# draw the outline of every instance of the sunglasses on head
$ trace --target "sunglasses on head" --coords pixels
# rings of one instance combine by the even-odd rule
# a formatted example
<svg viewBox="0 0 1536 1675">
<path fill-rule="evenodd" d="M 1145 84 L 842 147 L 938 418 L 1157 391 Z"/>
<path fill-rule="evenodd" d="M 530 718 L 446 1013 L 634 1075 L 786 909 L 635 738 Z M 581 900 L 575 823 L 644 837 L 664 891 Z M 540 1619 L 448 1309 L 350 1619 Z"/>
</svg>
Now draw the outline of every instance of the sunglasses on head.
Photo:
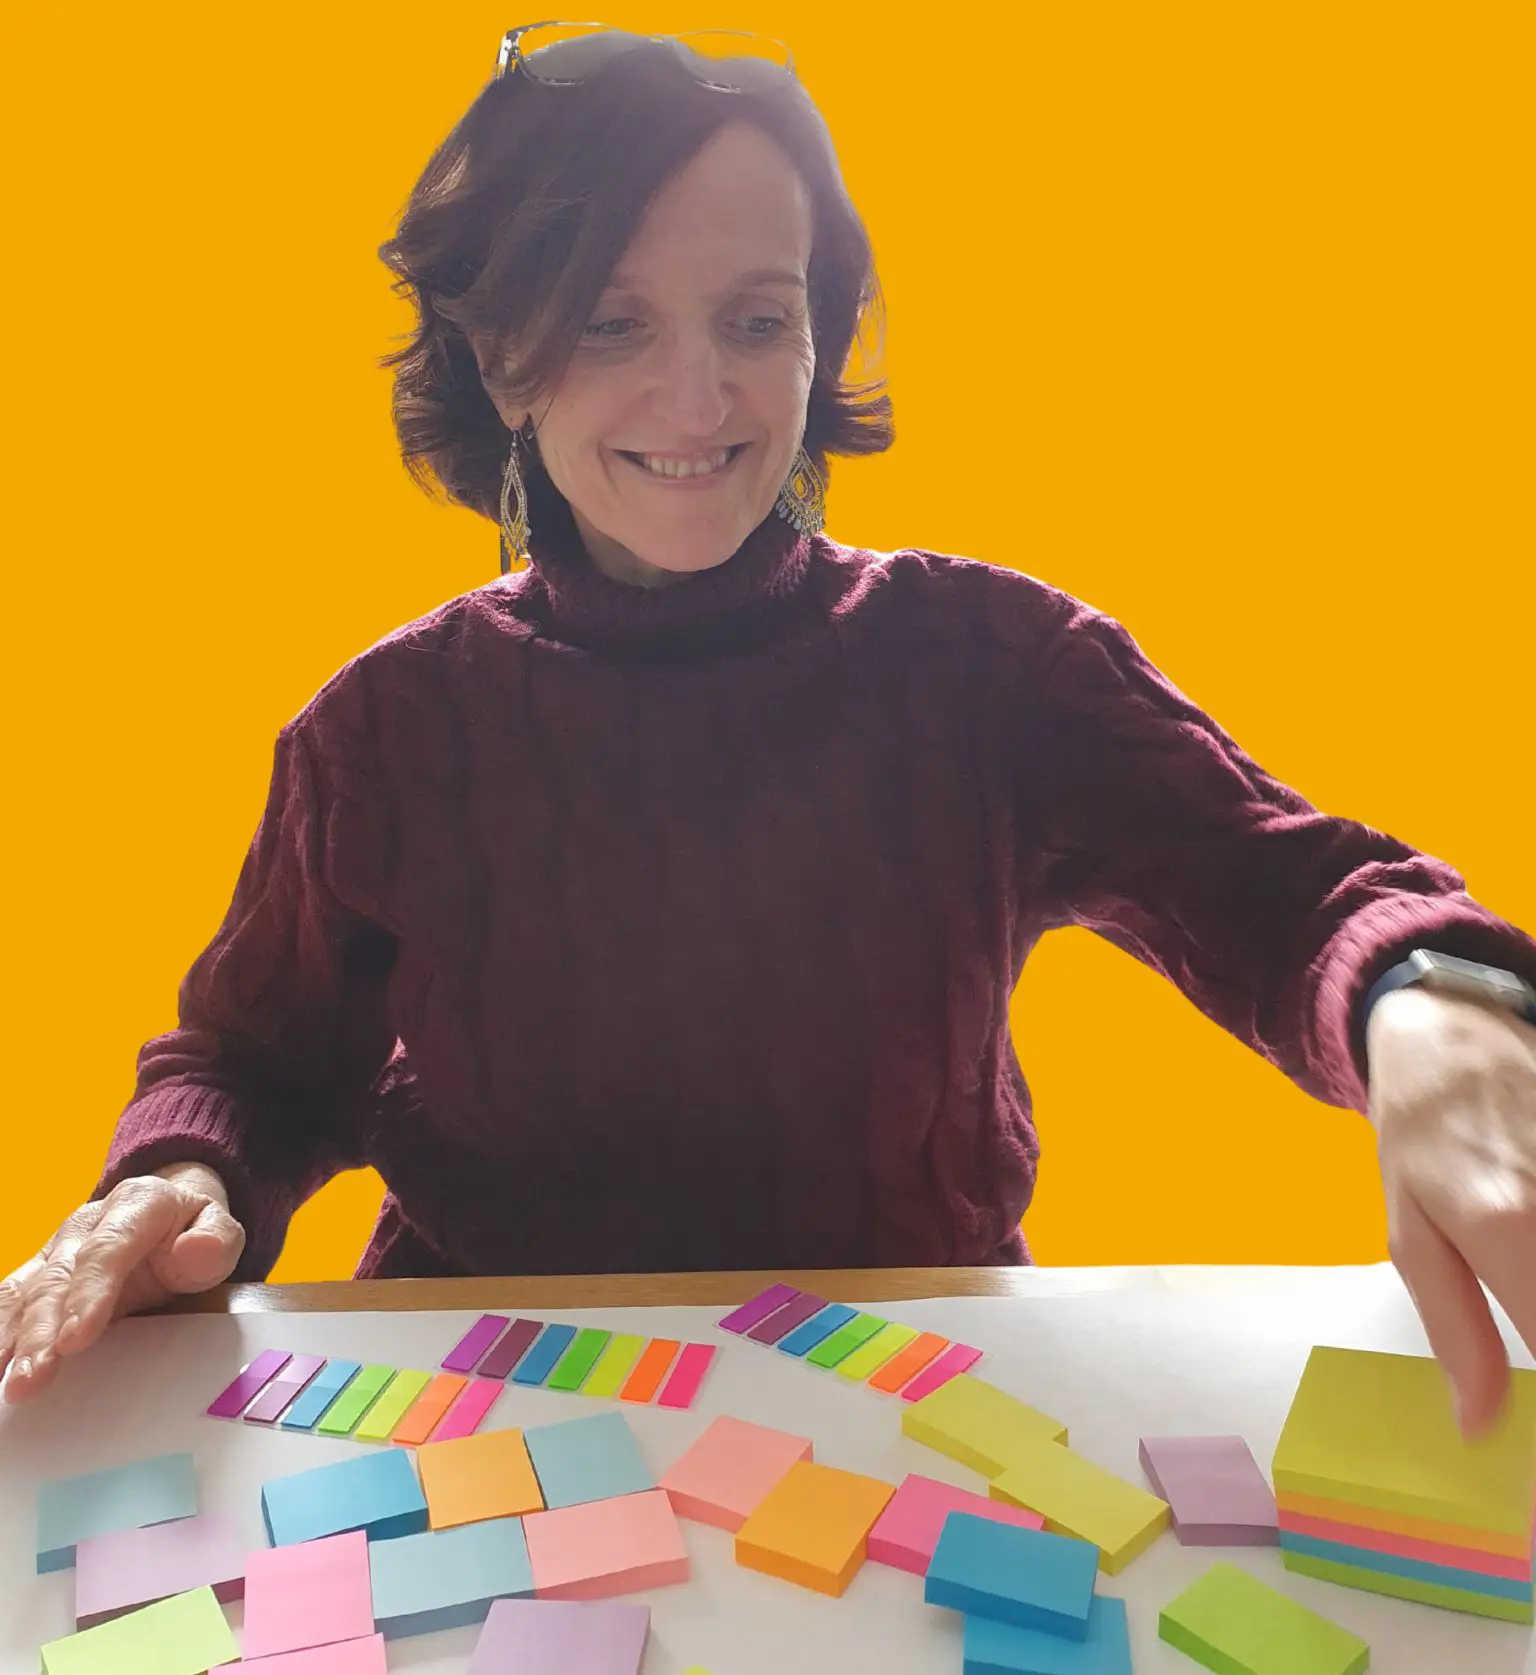
<svg viewBox="0 0 1536 1675">
<path fill-rule="evenodd" d="M 497 60 L 496 80 L 519 70 L 532 79 L 553 86 L 575 86 L 623 53 L 645 44 L 667 46 L 700 84 L 725 92 L 748 93 L 768 89 L 795 75 L 792 56 L 782 42 L 750 32 L 733 30 L 695 31 L 672 36 L 640 34 L 595 23 L 542 22 L 515 27 L 504 35 Z"/>
</svg>

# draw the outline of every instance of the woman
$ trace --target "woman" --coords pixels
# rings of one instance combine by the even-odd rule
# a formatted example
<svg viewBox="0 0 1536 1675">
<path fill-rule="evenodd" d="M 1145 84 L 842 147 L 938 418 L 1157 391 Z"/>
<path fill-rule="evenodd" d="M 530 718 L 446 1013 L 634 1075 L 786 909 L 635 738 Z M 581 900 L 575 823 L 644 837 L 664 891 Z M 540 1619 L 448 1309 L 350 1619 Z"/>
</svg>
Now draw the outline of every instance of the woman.
<svg viewBox="0 0 1536 1675">
<path fill-rule="evenodd" d="M 1086 924 L 1164 973 L 1203 1011 L 1320 1098 L 1377 1120 L 1396 1255 L 1475 1425 L 1496 1408 L 1505 1362 L 1476 1274 L 1532 1332 L 1534 1031 L 1497 1000 L 1520 981 L 1474 972 L 1470 999 L 1406 963 L 1416 949 L 1536 974 L 1536 945 L 1472 901 L 1451 869 L 1357 823 L 1324 815 L 1268 776 L 1150 665 L 1118 624 L 1030 576 L 943 554 L 852 549 L 819 532 L 827 456 L 878 451 L 892 440 L 885 395 L 841 380 L 876 291 L 868 244 L 819 117 L 792 75 L 752 42 L 733 60 L 601 31 L 548 47 L 514 30 L 502 67 L 428 167 L 384 256 L 420 313 L 396 367 L 396 422 L 407 465 L 502 526 L 508 549 L 530 564 L 394 633 L 346 666 L 280 734 L 269 799 L 225 922 L 182 986 L 179 1028 L 149 1043 L 93 1198 L 7 1286 L 0 1340 L 12 1400 L 39 1390 L 119 1312 L 272 1267 L 293 1209 L 338 1169 L 371 1163 L 390 1189 L 362 1275 L 1020 1263 L 1037 1151 L 1028 1093 L 1010 1043 L 1008 1001 L 1030 949 L 1051 927 Z"/>
</svg>

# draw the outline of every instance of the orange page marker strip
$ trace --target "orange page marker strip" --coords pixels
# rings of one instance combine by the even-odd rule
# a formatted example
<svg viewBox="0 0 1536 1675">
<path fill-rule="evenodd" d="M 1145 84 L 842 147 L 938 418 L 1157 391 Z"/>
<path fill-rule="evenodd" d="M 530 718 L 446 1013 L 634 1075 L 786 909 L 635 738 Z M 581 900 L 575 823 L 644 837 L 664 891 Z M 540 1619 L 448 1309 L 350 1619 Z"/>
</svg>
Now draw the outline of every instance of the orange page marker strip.
<svg viewBox="0 0 1536 1675">
<path fill-rule="evenodd" d="M 621 1400 L 647 1404 L 652 1400 L 680 1347 L 679 1340 L 653 1340 L 642 1353 L 628 1380 L 620 1392 Z"/>
<path fill-rule="evenodd" d="M 950 1341 L 945 1337 L 931 1333 L 923 1333 L 889 1360 L 868 1379 L 868 1387 L 888 1393 L 896 1393 L 940 1354 L 950 1346 Z"/>
<path fill-rule="evenodd" d="M 448 1372 L 438 1372 L 407 1412 L 392 1434 L 391 1441 L 399 1445 L 414 1447 L 425 1443 L 468 1383 L 467 1375 Z"/>
</svg>

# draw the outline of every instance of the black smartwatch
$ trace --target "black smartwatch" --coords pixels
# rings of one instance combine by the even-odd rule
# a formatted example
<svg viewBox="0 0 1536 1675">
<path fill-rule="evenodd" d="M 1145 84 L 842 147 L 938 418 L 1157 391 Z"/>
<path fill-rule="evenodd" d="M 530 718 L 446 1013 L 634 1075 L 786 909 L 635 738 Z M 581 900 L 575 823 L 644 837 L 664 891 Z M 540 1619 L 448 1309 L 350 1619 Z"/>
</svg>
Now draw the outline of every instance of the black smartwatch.
<svg viewBox="0 0 1536 1675">
<path fill-rule="evenodd" d="M 1405 961 L 1392 967 L 1373 984 L 1366 997 L 1363 1010 L 1366 1023 L 1377 1001 L 1385 994 L 1404 987 L 1419 985 L 1434 991 L 1457 995 L 1497 1006 L 1536 1026 L 1536 988 L 1515 973 L 1473 961 L 1424 949 L 1415 949 Z"/>
</svg>

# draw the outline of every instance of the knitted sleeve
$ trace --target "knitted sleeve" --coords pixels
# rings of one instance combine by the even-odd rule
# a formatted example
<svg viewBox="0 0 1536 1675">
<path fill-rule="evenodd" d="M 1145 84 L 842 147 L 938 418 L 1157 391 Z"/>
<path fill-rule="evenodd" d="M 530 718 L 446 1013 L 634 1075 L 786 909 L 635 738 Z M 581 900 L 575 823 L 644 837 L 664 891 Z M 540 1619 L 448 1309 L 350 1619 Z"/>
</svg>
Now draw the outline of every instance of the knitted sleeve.
<svg viewBox="0 0 1536 1675">
<path fill-rule="evenodd" d="M 1452 866 L 1355 820 L 1324 813 L 1265 771 L 1152 665 L 1121 624 L 1074 601 L 1045 647 L 1033 741 L 1035 822 L 1043 847 L 1041 882 L 1059 923 L 1088 927 L 1171 980 L 1195 1006 L 1317 1099 L 1365 1112 L 1369 1098 L 1361 1001 L 1375 978 L 1417 944 L 1499 965 L 1536 981 L 1536 941 L 1475 901 Z"/>
</svg>

